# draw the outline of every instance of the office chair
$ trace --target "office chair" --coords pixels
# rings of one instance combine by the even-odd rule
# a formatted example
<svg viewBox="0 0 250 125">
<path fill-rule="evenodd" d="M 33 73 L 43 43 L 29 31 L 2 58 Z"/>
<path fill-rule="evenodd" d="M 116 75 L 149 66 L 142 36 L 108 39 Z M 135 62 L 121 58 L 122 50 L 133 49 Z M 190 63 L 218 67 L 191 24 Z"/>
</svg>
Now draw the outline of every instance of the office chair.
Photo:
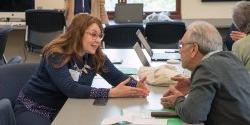
<svg viewBox="0 0 250 125">
<path fill-rule="evenodd" d="M 39 66 L 39 64 L 37 63 L 22 63 L 20 64 L 9 64 L 2 66 L 0 66 L 0 119 L 0 125 L 15 125 L 16 123 L 13 110 L 15 101 L 19 93 L 22 88 L 27 82 L 31 77 L 34 72 L 36 71 Z M 1 108 L 5 108 L 3 109 L 1 109 Z M 37 124 L 39 123 L 34 123 Z"/>
<path fill-rule="evenodd" d="M 139 24 L 121 24 L 119 25 L 109 25 L 105 27 L 104 32 L 104 40 L 103 38 L 104 44 L 104 48 L 132 48 L 134 44 L 138 41 L 138 39 L 136 35 L 136 32 L 139 28 L 144 34 L 144 30 L 143 25 Z"/>
<path fill-rule="evenodd" d="M 9 64 L 2 66 L 0 66 L 0 100 L 4 98 L 6 98 L 10 100 L 12 104 L 13 104 L 17 97 L 21 89 L 27 82 L 36 69 L 38 68 L 39 64 L 35 63 L 29 63 L 31 64 L 26 63 L 23 63 L 19 64 Z"/>
<path fill-rule="evenodd" d="M 181 39 L 184 34 L 186 30 L 186 28 L 184 22 L 170 21 L 166 21 L 162 22 L 150 22 L 146 23 L 145 33 L 148 41 L 151 47 L 157 49 L 177 49 L 178 47 L 178 40 Z"/>
<path fill-rule="evenodd" d="M 34 49 L 38 50 L 40 49 L 46 44 L 55 38 L 62 33 L 63 33 L 66 22 L 65 23 L 64 13 L 60 11 L 56 10 L 41 10 L 32 9 L 25 11 L 26 23 L 26 35 L 25 40 L 27 44 L 28 50 L 33 51 L 34 51 Z"/>
<path fill-rule="evenodd" d="M 4 58 L 4 53 L 7 41 L 8 35 L 8 34 L 11 30 L 11 27 L 9 26 L 4 26 L 6 27 L 1 27 L 0 32 L 0 66 L 2 64 L 6 64 L 6 61 L 7 63 L 5 56 Z"/>
<path fill-rule="evenodd" d="M 13 109 L 11 103 L 9 99 L 3 98 L 5 99 L 0 99 L 0 125 L 16 125 L 15 117 Z"/>
<path fill-rule="evenodd" d="M 17 57 L 11 58 L 8 62 L 6 59 L 4 55 L 4 52 L 5 50 L 8 37 L 8 33 L 12 30 L 11 26 L 6 25 L 6 26 L 1 27 L 0 30 L 0 66 L 8 63 L 11 64 L 21 63 L 22 62 L 22 58 L 19 56 L 15 56 Z"/>
</svg>

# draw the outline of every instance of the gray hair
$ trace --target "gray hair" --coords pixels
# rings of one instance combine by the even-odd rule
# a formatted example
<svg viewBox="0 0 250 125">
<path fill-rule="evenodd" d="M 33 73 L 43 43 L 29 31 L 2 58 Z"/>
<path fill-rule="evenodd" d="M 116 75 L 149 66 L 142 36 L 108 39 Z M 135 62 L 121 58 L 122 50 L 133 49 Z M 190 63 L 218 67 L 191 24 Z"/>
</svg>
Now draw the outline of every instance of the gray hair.
<svg viewBox="0 0 250 125">
<path fill-rule="evenodd" d="M 187 30 L 191 31 L 190 32 L 189 40 L 198 44 L 199 48 L 199 51 L 204 55 L 205 55 L 210 52 L 215 51 L 220 51 L 223 49 L 223 45 L 222 38 L 220 34 L 216 28 L 212 25 L 204 21 L 196 21 L 194 22 L 188 26 Z"/>
<path fill-rule="evenodd" d="M 250 32 L 250 16 L 249 18 L 250 14 L 250 2 L 246 1 L 240 1 L 242 2 L 237 2 L 233 9 L 233 13 L 232 18 L 233 18 L 233 22 L 238 29 L 243 32 L 247 34 L 249 34 Z"/>
</svg>

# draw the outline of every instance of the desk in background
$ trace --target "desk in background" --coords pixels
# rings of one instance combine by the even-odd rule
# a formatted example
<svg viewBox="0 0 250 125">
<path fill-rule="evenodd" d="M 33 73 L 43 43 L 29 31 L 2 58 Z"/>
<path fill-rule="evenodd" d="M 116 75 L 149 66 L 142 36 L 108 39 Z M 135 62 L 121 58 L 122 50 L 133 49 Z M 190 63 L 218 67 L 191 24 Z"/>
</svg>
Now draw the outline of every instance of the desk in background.
<svg viewBox="0 0 250 125">
<path fill-rule="evenodd" d="M 183 21 L 185 24 L 187 26 L 193 22 L 195 21 L 199 21 L 197 20 L 202 21 L 200 20 L 205 21 L 211 23 L 213 25 L 218 28 L 226 28 L 230 27 L 232 23 L 232 19 L 228 18 L 229 19 L 225 18 L 226 19 L 222 18 L 220 20 L 220 18 L 218 19 L 188 19 L 176 20 L 179 21 Z M 117 23 L 113 20 L 110 20 L 109 23 L 109 25 L 122 25 L 122 23 Z M 143 23 L 130 23 L 133 24 L 142 24 L 146 25 Z"/>
<path fill-rule="evenodd" d="M 8 25 L 6 26 L 11 26 L 11 28 L 15 30 L 19 30 L 19 29 L 23 30 L 27 27 L 26 26 L 25 22 L 0 22 L 0 27 L 4 26 Z"/>
</svg>

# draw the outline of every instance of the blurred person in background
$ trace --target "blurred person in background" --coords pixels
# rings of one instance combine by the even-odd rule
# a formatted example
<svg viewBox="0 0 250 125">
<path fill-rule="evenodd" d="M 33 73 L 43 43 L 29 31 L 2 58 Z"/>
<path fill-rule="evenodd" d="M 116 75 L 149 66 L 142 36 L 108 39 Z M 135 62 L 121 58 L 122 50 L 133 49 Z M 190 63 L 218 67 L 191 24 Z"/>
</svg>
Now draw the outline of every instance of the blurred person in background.
<svg viewBox="0 0 250 125">
<path fill-rule="evenodd" d="M 250 32 L 250 2 L 248 1 L 241 1 L 236 4 L 233 10 L 233 14 L 232 18 L 235 25 L 238 30 L 246 34 L 247 35 L 243 38 L 239 40 L 235 43 L 233 44 L 232 51 L 242 62 L 247 70 L 250 72 L 250 34 L 249 36 Z"/>
<path fill-rule="evenodd" d="M 107 24 L 108 22 L 108 18 L 107 13 L 105 9 L 105 0 L 65 0 L 65 16 L 67 24 L 68 25 L 70 24 L 72 19 L 73 19 L 74 15 L 80 13 L 86 13 L 91 14 L 91 15 L 100 19 L 103 24 Z"/>
</svg>

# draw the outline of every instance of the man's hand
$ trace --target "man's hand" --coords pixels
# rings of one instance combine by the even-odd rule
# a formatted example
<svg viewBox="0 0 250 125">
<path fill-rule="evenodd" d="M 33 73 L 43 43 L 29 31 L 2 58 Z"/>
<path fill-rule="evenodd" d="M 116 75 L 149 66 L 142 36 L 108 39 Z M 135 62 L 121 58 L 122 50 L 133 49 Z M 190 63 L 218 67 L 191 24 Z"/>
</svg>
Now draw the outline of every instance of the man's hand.
<svg viewBox="0 0 250 125">
<path fill-rule="evenodd" d="M 161 104 L 162 104 L 164 108 L 174 108 L 175 106 L 175 102 L 177 97 L 182 96 L 184 96 L 181 92 L 176 89 L 175 86 L 170 86 L 168 92 L 171 93 L 171 94 L 167 96 L 163 96 L 161 99 Z"/>
<path fill-rule="evenodd" d="M 233 41 L 237 41 L 242 38 L 246 36 L 247 35 L 243 32 L 236 31 L 232 31 L 230 34 L 230 36 Z"/>
<path fill-rule="evenodd" d="M 188 92 L 191 85 L 191 83 L 190 79 L 180 75 L 178 75 L 171 78 L 171 80 L 177 81 L 177 84 L 175 86 L 175 88 L 179 91 L 184 95 L 186 95 Z M 164 93 L 163 97 L 168 96 L 172 94 L 171 91 L 166 91 L 168 92 Z"/>
<path fill-rule="evenodd" d="M 186 95 L 188 92 L 190 88 L 191 84 L 191 82 L 189 78 L 182 76 L 178 75 L 176 76 L 171 78 L 172 80 L 177 81 L 177 84 L 175 86 L 176 89 L 180 91 L 183 95 Z"/>
</svg>

